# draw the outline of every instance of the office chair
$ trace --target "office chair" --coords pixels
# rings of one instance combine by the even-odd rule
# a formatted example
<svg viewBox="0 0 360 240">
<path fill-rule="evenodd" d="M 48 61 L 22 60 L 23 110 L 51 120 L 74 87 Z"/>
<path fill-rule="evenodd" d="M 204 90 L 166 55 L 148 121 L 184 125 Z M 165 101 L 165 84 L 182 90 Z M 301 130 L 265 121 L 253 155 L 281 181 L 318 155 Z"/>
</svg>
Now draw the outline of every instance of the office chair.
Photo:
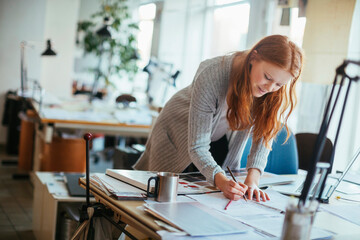
<svg viewBox="0 0 360 240">
<path fill-rule="evenodd" d="M 272 151 L 269 154 L 267 164 L 264 171 L 276 174 L 297 174 L 299 161 L 296 140 L 294 134 L 291 132 L 288 140 L 285 144 L 284 142 L 287 136 L 287 132 L 284 126 L 279 132 L 274 140 L 272 147 Z M 241 168 L 246 168 L 247 158 L 250 151 L 252 140 L 251 136 L 250 136 L 245 147 L 244 152 L 242 156 L 241 163 Z"/>
<path fill-rule="evenodd" d="M 299 168 L 307 171 L 314 165 L 311 163 L 312 159 L 313 149 L 315 145 L 316 139 L 318 135 L 319 134 L 309 133 L 299 133 L 295 135 L 296 139 L 299 157 Z M 324 147 L 323 152 L 319 161 L 322 162 L 328 162 L 330 163 L 330 167 L 328 171 L 330 173 L 332 169 L 333 158 L 331 156 L 333 148 L 333 145 L 330 139 L 327 138 Z"/>
</svg>

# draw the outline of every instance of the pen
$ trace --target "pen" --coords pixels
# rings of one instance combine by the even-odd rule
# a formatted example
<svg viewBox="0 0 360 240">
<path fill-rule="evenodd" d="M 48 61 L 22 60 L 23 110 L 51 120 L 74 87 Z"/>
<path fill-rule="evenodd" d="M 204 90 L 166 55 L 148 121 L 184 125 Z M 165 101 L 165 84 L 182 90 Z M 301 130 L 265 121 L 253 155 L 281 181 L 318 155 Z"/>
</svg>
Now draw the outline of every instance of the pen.
<svg viewBox="0 0 360 240">
<path fill-rule="evenodd" d="M 227 165 L 227 168 L 230 174 L 235 182 L 238 183 L 235 177 L 229 167 Z M 247 201 L 247 199 L 245 195 L 243 195 L 244 200 Z"/>
</svg>

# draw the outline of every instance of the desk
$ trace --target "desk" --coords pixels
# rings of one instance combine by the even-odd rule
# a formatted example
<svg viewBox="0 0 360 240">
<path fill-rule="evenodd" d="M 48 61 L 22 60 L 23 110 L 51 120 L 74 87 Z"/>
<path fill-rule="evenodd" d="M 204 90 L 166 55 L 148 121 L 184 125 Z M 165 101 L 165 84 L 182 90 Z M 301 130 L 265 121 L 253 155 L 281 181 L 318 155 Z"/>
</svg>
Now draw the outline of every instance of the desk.
<svg viewBox="0 0 360 240">
<path fill-rule="evenodd" d="M 119 201 L 109 197 L 90 183 L 90 190 L 95 197 L 95 201 L 99 202 L 112 209 L 119 219 L 124 222 L 128 224 L 134 228 L 154 239 L 162 239 L 156 232 L 162 228 L 155 224 L 153 217 L 147 214 L 142 210 L 137 207 L 144 205 L 142 204 L 145 202 L 139 201 Z M 327 212 L 319 212 L 316 214 L 314 226 L 322 228 L 328 230 L 337 234 L 333 239 L 357 239 L 360 235 L 360 226 L 338 217 Z M 80 182 L 80 187 L 86 188 L 86 184 L 83 178 Z"/>
<path fill-rule="evenodd" d="M 154 112 L 146 108 L 136 109 L 115 109 L 112 107 L 103 107 L 99 106 L 90 110 L 90 106 L 88 102 L 83 102 L 71 104 L 69 103 L 62 108 L 41 107 L 34 100 L 30 100 L 33 107 L 35 109 L 38 120 L 35 127 L 36 132 L 35 137 L 33 161 L 33 171 L 37 171 L 41 170 L 41 159 L 43 155 L 44 144 L 48 144 L 51 143 L 53 135 L 55 129 L 60 130 L 80 130 L 84 132 L 107 134 L 128 137 L 147 137 L 150 131 L 151 123 Z M 129 117 L 138 118 L 138 121 L 132 121 Z"/>
<path fill-rule="evenodd" d="M 65 183 L 56 180 L 54 173 L 50 172 L 34 172 L 32 178 L 33 176 L 34 189 L 33 198 L 33 231 L 35 236 L 37 240 L 46 240 L 55 239 L 56 234 L 56 230 L 59 210 L 59 205 L 62 203 L 72 203 L 74 202 L 81 203 L 86 201 L 84 197 L 73 197 L 69 196 Z M 48 184 L 52 184 L 52 185 L 57 191 L 57 193 L 53 193 L 49 191 Z M 91 201 L 94 201 L 93 197 Z"/>
</svg>

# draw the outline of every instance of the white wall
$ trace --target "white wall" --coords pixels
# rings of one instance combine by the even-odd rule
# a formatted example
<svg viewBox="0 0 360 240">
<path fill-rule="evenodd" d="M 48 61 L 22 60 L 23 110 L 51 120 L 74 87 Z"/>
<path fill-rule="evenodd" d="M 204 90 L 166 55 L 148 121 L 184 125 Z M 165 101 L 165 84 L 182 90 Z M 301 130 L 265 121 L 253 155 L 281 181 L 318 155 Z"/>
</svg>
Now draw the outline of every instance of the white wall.
<svg viewBox="0 0 360 240">
<path fill-rule="evenodd" d="M 45 8 L 45 0 L 18 0 L 14 1 L 0 1 L 0 76 L 0 113 L 2 117 L 4 106 L 5 93 L 9 90 L 14 90 L 20 88 L 20 42 L 24 40 L 30 40 L 39 41 L 43 40 L 44 30 Z M 2 125 L 0 128 L 0 143 L 4 143 L 6 138 L 6 130 Z M 40 63 L 40 58 L 34 58 L 30 51 L 28 62 Z M 29 76 L 40 75 L 40 69 L 33 69 L 34 71 L 29 72 Z"/>
<path fill-rule="evenodd" d="M 75 38 L 76 24 L 79 4 L 79 0 L 16 0 L 12 1 L 0 1 L 0 72 L 1 76 L 0 81 L 0 114 L 2 114 L 4 109 L 4 94 L 9 90 L 15 90 L 20 88 L 20 41 L 29 41 L 33 43 L 34 49 L 26 48 L 26 59 L 28 63 L 28 77 L 31 79 L 37 79 L 45 87 L 47 91 L 59 96 L 70 96 L 71 84 L 72 81 L 71 76 L 73 65 L 73 50 L 75 43 Z M 51 38 L 54 48 L 59 55 L 52 58 L 42 58 L 38 55 L 45 49 L 45 42 L 47 38 Z M 0 126 L 0 143 L 4 143 L 6 136 L 6 129 Z"/>
<path fill-rule="evenodd" d="M 74 56 L 77 25 L 79 4 L 79 0 L 47 0 L 46 4 L 44 34 L 43 39 L 51 38 L 54 44 L 54 48 L 57 52 L 57 57 L 42 57 L 42 69 L 40 83 L 45 89 L 47 91 L 59 97 L 70 97 L 72 93 L 71 91 L 73 78 L 72 77 L 74 61 Z"/>
</svg>

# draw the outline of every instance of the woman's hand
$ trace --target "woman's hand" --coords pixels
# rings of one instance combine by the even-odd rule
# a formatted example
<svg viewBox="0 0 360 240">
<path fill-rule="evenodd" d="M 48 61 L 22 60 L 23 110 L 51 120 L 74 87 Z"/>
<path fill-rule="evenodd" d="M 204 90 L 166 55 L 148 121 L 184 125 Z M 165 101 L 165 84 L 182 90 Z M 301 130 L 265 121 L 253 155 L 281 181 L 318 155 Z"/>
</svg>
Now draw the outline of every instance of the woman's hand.
<svg viewBox="0 0 360 240">
<path fill-rule="evenodd" d="M 261 200 L 265 202 L 265 201 L 270 200 L 269 196 L 258 187 L 260 176 L 260 172 L 258 169 L 252 168 L 248 170 L 248 173 L 244 183 L 248 186 L 247 193 L 248 199 L 251 200 L 255 197 L 255 199 L 258 203 Z"/>
<path fill-rule="evenodd" d="M 248 186 L 244 184 L 240 183 L 239 184 L 223 175 L 222 173 L 216 173 L 214 181 L 216 186 L 223 192 L 224 196 L 231 200 L 238 200 L 243 197 L 247 190 L 248 190 Z"/>
</svg>

